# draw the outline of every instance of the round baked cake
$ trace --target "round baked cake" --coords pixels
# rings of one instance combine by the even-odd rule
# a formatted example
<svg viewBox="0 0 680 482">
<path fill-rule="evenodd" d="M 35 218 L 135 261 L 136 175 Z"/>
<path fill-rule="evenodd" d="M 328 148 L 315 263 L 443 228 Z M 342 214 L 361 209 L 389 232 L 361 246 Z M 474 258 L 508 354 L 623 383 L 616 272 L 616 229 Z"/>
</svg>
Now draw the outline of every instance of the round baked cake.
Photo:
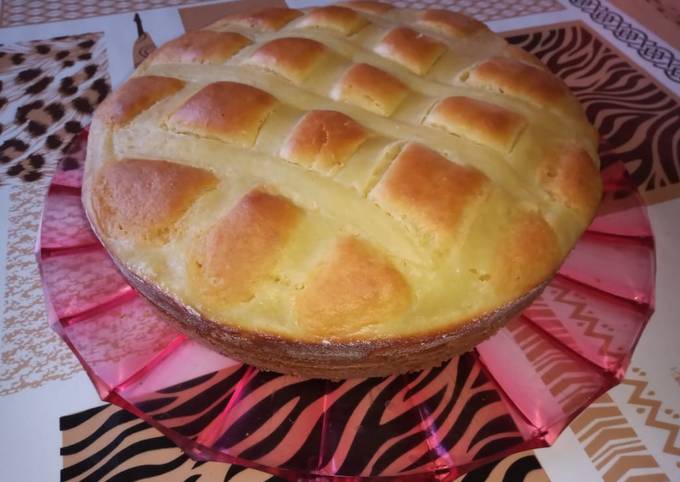
<svg viewBox="0 0 680 482">
<path fill-rule="evenodd" d="M 448 10 L 403 10 L 378 2 L 356 2 L 300 10 L 276 8 L 228 16 L 202 30 L 188 33 L 160 47 L 96 110 L 90 131 L 82 198 L 91 226 L 129 282 L 170 317 L 183 330 L 229 356 L 264 369 L 312 377 L 337 378 L 385 375 L 430 367 L 472 348 L 525 308 L 547 284 L 594 215 L 601 196 L 596 132 L 568 88 L 533 56 L 509 44 L 478 21 Z"/>
</svg>

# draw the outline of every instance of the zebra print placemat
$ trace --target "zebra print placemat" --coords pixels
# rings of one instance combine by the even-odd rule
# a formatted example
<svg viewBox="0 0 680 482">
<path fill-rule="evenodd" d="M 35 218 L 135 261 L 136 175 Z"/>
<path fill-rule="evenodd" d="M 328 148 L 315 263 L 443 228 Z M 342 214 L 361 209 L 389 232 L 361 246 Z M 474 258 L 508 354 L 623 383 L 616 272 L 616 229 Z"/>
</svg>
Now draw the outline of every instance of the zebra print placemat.
<svg viewBox="0 0 680 482">
<path fill-rule="evenodd" d="M 589 118 L 601 135 L 600 155 L 604 166 L 622 160 L 648 203 L 655 203 L 680 196 L 680 102 L 676 96 L 655 81 L 647 73 L 631 62 L 597 33 L 581 22 L 567 23 L 533 28 L 506 34 L 508 41 L 530 51 L 565 81 L 582 103 Z"/>
<path fill-rule="evenodd" d="M 128 482 L 140 480 L 171 482 L 219 481 L 244 482 L 277 482 L 285 480 L 255 469 L 215 462 L 197 462 L 192 460 L 157 430 L 128 412 L 113 405 L 104 405 L 60 418 L 62 437 L 61 454 L 63 458 L 62 481 L 91 481 Z M 455 480 L 459 482 L 544 482 L 550 480 L 532 452 L 525 452 L 508 457 L 499 462 L 484 466 Z"/>
</svg>

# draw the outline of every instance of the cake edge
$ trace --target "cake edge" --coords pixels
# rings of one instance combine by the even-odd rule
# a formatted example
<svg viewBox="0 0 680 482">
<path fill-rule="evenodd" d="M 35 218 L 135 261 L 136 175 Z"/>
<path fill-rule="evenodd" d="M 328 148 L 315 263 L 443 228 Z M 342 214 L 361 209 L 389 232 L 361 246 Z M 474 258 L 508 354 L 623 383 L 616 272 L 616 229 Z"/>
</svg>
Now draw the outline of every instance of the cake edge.
<svg viewBox="0 0 680 482">
<path fill-rule="evenodd" d="M 448 360 L 471 350 L 477 345 L 491 336 L 517 316 L 537 298 L 553 278 L 554 273 L 536 287 L 480 317 L 458 322 L 454 326 L 412 336 L 391 337 L 380 340 L 333 341 L 311 342 L 290 340 L 276 335 L 241 329 L 211 320 L 132 271 L 120 260 L 115 257 L 98 231 L 84 202 L 86 218 L 92 230 L 120 273 L 135 290 L 164 314 L 169 324 L 191 338 L 228 357 L 263 370 L 304 377 L 337 380 L 352 378 L 382 377 L 407 373 L 436 367 Z M 82 197 L 87 196 L 88 189 L 83 185 Z"/>
</svg>

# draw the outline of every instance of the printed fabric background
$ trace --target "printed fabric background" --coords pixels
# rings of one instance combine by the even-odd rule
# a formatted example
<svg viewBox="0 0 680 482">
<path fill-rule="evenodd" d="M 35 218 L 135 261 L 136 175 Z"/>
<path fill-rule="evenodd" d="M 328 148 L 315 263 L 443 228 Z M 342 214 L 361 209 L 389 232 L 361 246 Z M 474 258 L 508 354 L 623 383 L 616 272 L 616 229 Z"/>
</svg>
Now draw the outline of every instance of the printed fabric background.
<svg viewBox="0 0 680 482">
<path fill-rule="evenodd" d="M 210 480 L 267 481 L 283 480 L 256 470 L 228 464 L 194 462 L 157 430 L 125 411 L 112 405 L 105 405 L 61 418 L 63 468 L 60 480 L 137 480 L 141 479 L 178 481 Z M 609 394 L 605 394 L 598 399 L 572 423 L 571 427 L 593 465 L 606 482 L 625 480 L 664 481 L 676 480 L 674 475 L 665 473 L 654 456 Z M 635 407 L 638 414 L 645 417 L 645 424 L 662 433 L 664 452 L 680 461 L 679 412 L 664 406 L 647 387 L 646 373 L 634 366 L 630 376 L 622 382 L 623 391 L 629 394 L 627 403 Z M 549 480 L 543 468 L 531 451 L 512 455 L 498 462 L 486 465 L 457 479 L 458 482 L 502 481 L 506 482 L 531 481 L 535 482 Z M 189 407 L 183 407 L 180 414 L 176 408 L 169 411 L 185 416 Z M 209 376 L 203 376 L 200 383 L 212 380 Z"/>
<path fill-rule="evenodd" d="M 583 105 L 589 118 L 601 134 L 600 157 L 605 166 L 617 161 L 623 161 L 635 182 L 649 202 L 656 202 L 680 196 L 680 126 L 680 105 L 677 97 L 657 83 L 633 63 L 628 61 L 591 29 L 579 22 L 551 27 L 542 27 L 508 35 L 508 40 L 533 53 L 553 71 L 564 80 Z"/>
<path fill-rule="evenodd" d="M 611 31 L 617 41 L 636 51 L 639 58 L 655 68 L 662 70 L 668 79 L 675 83 L 680 83 L 680 59 L 672 49 L 660 44 L 649 35 L 645 30 L 634 25 L 613 9 L 609 8 L 606 3 L 599 0 L 570 0 L 571 4 L 590 16 L 591 20 L 606 30 Z M 635 11 L 648 7 L 639 4 Z"/>
<path fill-rule="evenodd" d="M 127 412 L 112 405 L 105 405 L 61 418 L 62 443 L 61 454 L 63 458 L 62 481 L 94 481 L 105 480 L 112 481 L 153 480 L 174 482 L 189 481 L 278 482 L 284 479 L 241 466 L 210 462 L 196 462 L 190 459 L 168 439 L 155 429 Z M 532 452 L 525 452 L 508 457 L 499 462 L 484 466 L 457 479 L 457 482 L 541 482 L 550 480 Z"/>
<path fill-rule="evenodd" d="M 225 11 L 263 4 L 281 4 L 284 0 L 246 0 L 204 3 L 200 0 L 69 0 L 32 2 L 0 0 L 0 194 L 6 194 L 8 217 L 0 217 L 0 227 L 6 235 L 6 256 L 0 260 L 0 272 L 5 278 L 4 308 L 0 312 L 0 399 L 6 417 L 22 413 L 19 400 L 42 398 L 39 403 L 66 404 L 60 415 L 73 412 L 71 404 L 51 399 L 51 388 L 83 370 L 69 350 L 47 326 L 40 282 L 33 251 L 47 185 L 59 158 L 67 169 L 76 167 L 84 146 L 71 140 L 89 122 L 92 111 L 110 91 L 110 59 L 142 60 L 176 24 L 190 31 Z M 673 283 L 661 286 L 660 297 L 674 297 L 680 272 L 677 255 L 680 231 L 669 227 L 677 224 L 680 194 L 680 27 L 679 6 L 672 0 L 394 0 L 396 5 L 417 8 L 452 8 L 486 21 L 500 20 L 508 40 L 535 54 L 571 86 L 602 135 L 601 151 L 604 164 L 622 160 L 650 206 L 660 247 L 660 268 L 674 273 Z M 557 480 L 652 481 L 680 480 L 680 357 L 669 364 L 655 364 L 653 353 L 635 366 L 620 385 L 598 399 L 569 426 L 558 454 L 555 448 L 517 454 L 461 477 L 463 481 L 546 481 L 551 473 Z M 277 476 L 235 465 L 193 462 L 157 430 L 117 407 L 106 405 L 54 419 L 30 435 L 37 447 L 60 430 L 62 467 L 54 463 L 45 469 L 52 477 L 26 480 L 53 480 L 61 468 L 61 480 L 280 481 Z M 606 346 L 614 346 L 615 334 L 600 320 L 592 320 L 567 293 L 553 293 L 570 303 L 583 319 L 583 327 Z M 29 451 L 22 449 L 20 457 L 2 445 L 4 468 L 13 464 L 22 472 L 35 461 Z M 567 371 L 546 382 L 565 405 L 570 403 L 564 387 L 575 381 Z M 91 347 L 105 360 L 119 356 L 127 347 Z M 107 277 L 85 272 L 84 277 L 93 291 L 107 283 Z M 14 42 L 4 33 L 16 27 L 34 29 Z M 71 33 L 68 20 L 87 19 L 89 29 Z M 67 204 L 51 214 L 55 222 L 69 217 Z M 145 22 L 138 33 L 131 18 L 137 11 Z M 512 335 L 529 343 L 536 342 L 517 329 Z M 680 342 L 676 329 L 659 335 Z M 140 329 L 129 334 L 132 339 L 151 335 Z M 63 237 L 78 227 L 63 225 Z M 44 33 L 46 24 L 62 33 Z M 309 5 L 308 1 L 289 0 L 289 4 Z M 119 30 L 108 25 L 125 25 Z"/>
<path fill-rule="evenodd" d="M 609 482 L 624 480 L 667 481 L 680 479 L 680 414 L 677 406 L 670 406 L 660 400 L 654 390 L 650 389 L 647 373 L 638 367 L 632 367 L 620 386 L 608 394 L 603 395 L 581 414 L 570 426 L 587 456 L 604 481 Z M 640 430 L 649 430 L 653 432 L 660 443 L 653 447 L 643 441 L 640 435 Z M 660 465 L 664 462 L 670 462 L 663 465 L 671 466 L 671 471 L 665 471 Z M 613 395 L 623 400 L 623 404 L 614 400 Z M 625 415 L 623 411 L 634 412 L 635 416 Z"/>
<path fill-rule="evenodd" d="M 0 163 L 2 167 L 0 183 L 34 182 L 50 176 L 65 147 L 74 135 L 79 133 L 89 122 L 91 113 L 110 91 L 107 72 L 108 68 L 101 34 L 94 33 L 83 35 L 3 45 L 0 49 L 0 129 L 3 141 L 0 147 Z"/>
<path fill-rule="evenodd" d="M 634 18 L 647 28 L 654 32 L 666 41 L 677 50 L 680 48 L 680 4 L 674 0 L 642 0 L 646 4 L 644 8 L 640 8 L 641 4 L 641 0 L 612 0 L 612 4 Z"/>
<path fill-rule="evenodd" d="M 677 96 L 652 79 L 646 72 L 625 58 L 619 51 L 583 22 L 574 22 L 505 33 L 508 41 L 530 51 L 566 82 L 585 107 L 586 113 L 601 135 L 600 155 L 604 166 L 622 160 L 645 199 L 652 204 L 680 196 L 680 106 Z M 633 480 L 666 481 L 680 479 L 680 429 L 678 407 L 662 407 L 654 391 L 648 388 L 648 381 L 638 379 L 646 373 L 637 366 L 614 392 L 634 392 L 624 400 L 640 418 L 627 418 L 609 394 L 603 395 L 570 425 L 590 461 L 605 481 Z M 616 330 L 604 320 L 594 318 L 580 300 L 570 295 L 568 285 L 562 289 L 548 290 L 543 295 L 567 306 L 582 320 L 583 335 L 598 339 L 607 354 L 616 350 Z M 556 396 L 561 396 L 564 404 L 569 404 L 569 388 L 574 383 L 581 384 L 577 377 L 569 377 L 569 366 L 562 366 L 559 376 L 554 377 L 549 370 L 559 359 L 543 366 L 544 380 Z M 644 443 L 633 425 L 643 424 L 661 432 L 658 436 L 664 439 L 661 456 L 674 471 L 668 473 L 661 467 L 654 450 Z M 514 336 L 526 343 L 533 343 L 522 332 L 511 328 Z M 533 304 L 531 310 L 542 310 L 541 306 Z"/>
<path fill-rule="evenodd" d="M 13 26 L 29 24 L 35 24 L 99 16 L 125 12 L 145 10 L 189 3 L 197 3 L 202 0 L 74 0 L 44 1 L 4 0 L 1 5 L 1 13 L 0 26 Z"/>
<path fill-rule="evenodd" d="M 69 156 L 69 145 L 73 137 L 88 125 L 91 113 L 110 91 L 107 62 L 102 34 L 92 33 L 81 35 L 1 45 L 0 50 L 0 124 L 2 136 L 0 147 L 0 184 L 10 188 L 7 253 L 5 264 L 6 288 L 4 311 L 2 315 L 2 342 L 0 346 L 0 396 L 43 384 L 47 381 L 67 378 L 80 369 L 79 364 L 67 348 L 46 325 L 42 289 L 33 251 L 47 185 L 59 159 Z"/>
</svg>

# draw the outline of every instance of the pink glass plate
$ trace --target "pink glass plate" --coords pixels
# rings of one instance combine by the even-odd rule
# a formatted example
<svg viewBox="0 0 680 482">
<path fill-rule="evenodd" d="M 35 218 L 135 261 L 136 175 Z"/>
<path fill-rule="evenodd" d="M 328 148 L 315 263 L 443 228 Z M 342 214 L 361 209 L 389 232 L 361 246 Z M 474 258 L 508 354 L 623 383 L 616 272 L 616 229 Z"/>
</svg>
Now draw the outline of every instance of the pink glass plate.
<svg viewBox="0 0 680 482">
<path fill-rule="evenodd" d="M 233 462 L 257 468 L 291 479 L 340 476 L 410 478 L 417 480 L 450 480 L 472 469 L 514 452 L 551 444 L 570 421 L 593 400 L 620 381 L 654 305 L 655 252 L 652 231 L 643 205 L 620 162 L 602 170 L 606 196 L 595 221 L 541 297 L 517 319 L 475 350 L 434 369 L 406 375 L 335 382 L 263 372 L 220 355 L 170 328 L 157 310 L 128 286 L 90 231 L 80 203 L 81 169 L 66 169 L 83 163 L 86 132 L 73 143 L 69 156 L 54 177 L 46 201 L 37 250 L 51 325 L 71 348 L 91 378 L 102 399 L 125 408 L 155 426 L 195 458 Z"/>
</svg>

